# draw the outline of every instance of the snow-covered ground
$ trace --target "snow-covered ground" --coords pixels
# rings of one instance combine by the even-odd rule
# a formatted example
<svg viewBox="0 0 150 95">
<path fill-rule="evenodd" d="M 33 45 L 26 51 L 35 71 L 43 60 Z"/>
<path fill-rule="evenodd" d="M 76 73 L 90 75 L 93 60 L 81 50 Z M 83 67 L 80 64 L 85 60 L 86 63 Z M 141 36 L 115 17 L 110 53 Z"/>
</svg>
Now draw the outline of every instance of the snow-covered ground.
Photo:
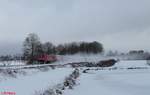
<svg viewBox="0 0 150 95">
<path fill-rule="evenodd" d="M 0 61 L 0 66 L 5 66 L 18 65 L 25 65 L 25 62 L 23 61 Z"/>
<path fill-rule="evenodd" d="M 64 95 L 150 95 L 150 89 L 149 91 L 150 85 L 150 81 L 149 83 L 150 78 L 149 73 L 150 75 L 150 69 L 133 69 L 135 70 L 129 69 L 121 69 L 111 70 L 105 69 L 107 70 L 89 70 L 88 73 L 83 73 L 79 79 L 78 81 L 79 83 L 73 90 L 69 90 L 65 91 Z M 119 68 L 138 67 L 149 67 L 146 63 L 146 61 L 122 61 L 117 64 L 114 66 Z"/>
<path fill-rule="evenodd" d="M 66 95 L 150 95 L 150 89 L 149 91 L 150 85 L 150 81 L 149 83 L 150 77 L 149 75 L 150 71 L 150 66 L 146 64 L 146 60 L 121 60 L 112 67 L 106 68 L 108 67 L 101 69 L 100 67 L 96 67 L 92 68 L 92 70 L 86 71 L 89 73 L 82 73 L 78 80 L 78 85 L 73 88 L 75 89 L 69 90 L 70 89 L 65 90 L 63 94 Z M 38 68 L 26 69 L 18 69 L 20 70 L 27 73 L 26 75 L 17 74 L 17 77 L 13 78 L 10 78 L 5 75 L 5 72 L 3 75 L 2 71 L 11 67 L 8 66 L 4 67 L 0 67 L 0 88 L 0 92 L 8 91 L 9 92 L 16 92 L 16 95 L 35 95 L 36 92 L 42 92 L 49 88 L 51 88 L 56 85 L 63 82 L 65 78 L 71 74 L 73 70 L 71 67 L 64 67 L 52 69 L 50 69 L 50 67 L 43 67 L 43 71 L 42 68 L 38 66 L 40 65 L 34 65 L 34 66 Z M 71 56 L 68 55 L 64 56 L 58 56 L 60 60 L 52 64 L 56 65 L 65 64 L 75 62 L 97 62 L 102 60 L 109 59 L 109 58 L 99 55 L 75 55 Z M 15 68 L 19 65 L 21 65 L 29 67 L 33 65 L 26 65 L 25 64 L 25 63 L 12 62 Z M 127 69 L 130 68 L 137 68 L 135 67 L 140 67 L 143 69 Z M 94 69 L 98 68 L 100 70 L 94 70 Z M 1 80 L 1 79 L 6 78 L 6 80 Z M 44 64 L 44 66 L 45 66 L 50 64 Z M 85 67 L 81 69 L 88 69 Z M 44 69 L 49 68 L 49 70 Z M 111 68 L 116 68 L 114 69 L 109 69 Z"/>
<path fill-rule="evenodd" d="M 73 89 L 75 90 L 67 90 L 64 95 L 150 95 L 150 89 L 149 91 L 150 85 L 150 81 L 149 83 L 150 77 L 149 75 L 150 71 L 150 70 L 127 70 L 121 71 L 117 70 L 115 71 L 92 71 L 86 74 L 84 74 L 79 78 L 79 82 L 80 84 Z"/>
<path fill-rule="evenodd" d="M 74 55 L 70 55 L 58 56 L 59 60 L 57 63 L 63 64 L 75 62 L 96 62 L 107 59 L 113 58 L 115 57 L 107 57 L 100 54 L 88 54 L 90 55 L 84 54 L 78 54 Z"/>
<path fill-rule="evenodd" d="M 3 81 L 0 83 L 0 92 L 8 92 L 12 91 L 10 92 L 15 92 L 16 94 L 17 95 L 34 95 L 37 91 L 41 91 L 41 92 L 48 88 L 49 87 L 51 87 L 57 84 L 62 82 L 65 78 L 66 77 L 74 70 L 70 68 L 58 68 L 54 70 L 50 70 L 46 72 L 40 72 L 36 74 L 29 76 L 25 76 L 19 77 L 16 79 L 14 79 Z"/>
<path fill-rule="evenodd" d="M 146 60 L 123 60 L 125 61 L 121 61 L 115 64 L 114 66 L 116 67 L 123 68 L 136 67 L 149 67 L 149 65 L 148 65 Z"/>
</svg>

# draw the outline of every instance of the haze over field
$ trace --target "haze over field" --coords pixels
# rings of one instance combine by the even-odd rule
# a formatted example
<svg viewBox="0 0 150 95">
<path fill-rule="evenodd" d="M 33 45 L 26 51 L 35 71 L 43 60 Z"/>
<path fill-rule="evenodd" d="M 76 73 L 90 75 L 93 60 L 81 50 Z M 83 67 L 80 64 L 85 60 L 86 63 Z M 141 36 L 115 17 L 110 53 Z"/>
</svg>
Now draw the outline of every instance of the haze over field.
<svg viewBox="0 0 150 95">
<path fill-rule="evenodd" d="M 0 3 L 0 54 L 9 53 L 13 53 L 20 52 L 22 48 L 22 43 L 26 36 L 30 33 L 37 33 L 40 37 L 42 41 L 50 41 L 56 44 L 73 41 L 92 41 L 94 40 L 102 42 L 106 50 L 111 49 L 122 51 L 127 51 L 131 49 L 142 49 L 149 50 L 150 44 L 147 43 L 150 42 L 149 34 L 150 36 L 150 0 L 60 0 L 43 0 L 45 1 L 39 0 L 19 0 L 21 1 L 15 0 L 2 0 Z"/>
</svg>

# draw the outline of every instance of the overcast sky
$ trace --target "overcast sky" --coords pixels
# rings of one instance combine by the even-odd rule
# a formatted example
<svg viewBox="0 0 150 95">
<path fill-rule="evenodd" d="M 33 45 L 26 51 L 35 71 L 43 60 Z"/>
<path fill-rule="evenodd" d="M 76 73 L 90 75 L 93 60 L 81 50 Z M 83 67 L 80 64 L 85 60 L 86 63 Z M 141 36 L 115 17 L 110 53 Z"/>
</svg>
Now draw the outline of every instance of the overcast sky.
<svg viewBox="0 0 150 95">
<path fill-rule="evenodd" d="M 150 50 L 150 0 L 0 0 L 0 54 L 7 53 L 11 53 L 20 52 L 22 43 L 28 33 L 37 33 L 43 42 L 50 41 L 56 44 L 74 41 L 97 41 L 102 42 L 106 50 L 113 49 L 111 50 L 127 51 L 131 49 L 141 49 Z"/>
</svg>

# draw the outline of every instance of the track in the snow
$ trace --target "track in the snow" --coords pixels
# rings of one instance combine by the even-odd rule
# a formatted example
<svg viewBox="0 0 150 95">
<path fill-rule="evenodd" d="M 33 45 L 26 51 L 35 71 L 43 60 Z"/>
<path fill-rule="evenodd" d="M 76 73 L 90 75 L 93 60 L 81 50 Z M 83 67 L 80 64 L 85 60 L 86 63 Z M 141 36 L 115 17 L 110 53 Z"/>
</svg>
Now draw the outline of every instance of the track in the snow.
<svg viewBox="0 0 150 95">
<path fill-rule="evenodd" d="M 0 69 L 26 69 L 35 68 L 48 67 L 64 67 L 64 65 L 58 64 L 40 64 L 38 65 L 16 65 L 4 66 L 0 66 Z"/>
</svg>

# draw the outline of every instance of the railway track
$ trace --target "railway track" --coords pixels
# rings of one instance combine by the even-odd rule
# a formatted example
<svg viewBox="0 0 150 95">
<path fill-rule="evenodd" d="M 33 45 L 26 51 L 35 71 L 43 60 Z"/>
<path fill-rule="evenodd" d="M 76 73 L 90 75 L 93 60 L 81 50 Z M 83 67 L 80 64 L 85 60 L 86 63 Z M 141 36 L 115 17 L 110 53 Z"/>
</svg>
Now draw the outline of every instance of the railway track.
<svg viewBox="0 0 150 95">
<path fill-rule="evenodd" d="M 36 68 L 49 67 L 64 67 L 66 65 L 58 64 L 39 64 L 37 65 L 12 65 L 4 66 L 0 66 L 0 69 L 23 69 Z"/>
</svg>

